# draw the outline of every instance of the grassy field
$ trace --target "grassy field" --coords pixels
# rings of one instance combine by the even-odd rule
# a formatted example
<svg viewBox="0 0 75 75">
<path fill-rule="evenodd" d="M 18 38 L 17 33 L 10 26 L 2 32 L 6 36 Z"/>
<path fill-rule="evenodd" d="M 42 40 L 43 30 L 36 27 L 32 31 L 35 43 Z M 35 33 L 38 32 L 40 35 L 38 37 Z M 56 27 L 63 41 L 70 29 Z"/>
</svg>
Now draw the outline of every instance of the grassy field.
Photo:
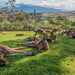
<svg viewBox="0 0 75 75">
<path fill-rule="evenodd" d="M 62 13 L 42 13 L 42 16 L 49 17 L 49 16 L 52 17 L 56 17 L 62 15 L 60 16 L 65 16 L 71 21 L 75 21 L 75 13 L 70 13 L 66 12 L 68 13 L 64 12 Z"/>
<path fill-rule="evenodd" d="M 35 56 L 19 56 L 7 57 L 5 58 L 9 61 L 9 65 L 12 67 L 0 67 L 0 75 L 75 75 L 75 39 L 68 38 L 66 35 L 62 36 L 63 35 L 58 35 L 57 37 L 57 41 L 54 43 L 49 43 L 50 49 L 48 51 L 41 53 L 37 50 L 39 49 L 28 47 L 27 48 L 27 49 L 22 50 L 25 51 L 32 52 L 32 51 L 37 53 L 37 55 Z M 32 32 L 25 31 L 27 32 L 4 32 L 4 35 L 0 34 L 0 44 L 2 45 L 6 45 L 13 48 L 18 47 L 22 47 L 20 46 L 15 45 L 18 43 L 24 43 L 29 41 L 23 41 L 19 40 L 19 41 L 16 39 L 23 39 L 30 36 L 33 36 L 34 33 Z M 18 37 L 14 35 L 17 33 L 24 33 L 27 35 L 25 36 L 20 36 Z"/>
</svg>

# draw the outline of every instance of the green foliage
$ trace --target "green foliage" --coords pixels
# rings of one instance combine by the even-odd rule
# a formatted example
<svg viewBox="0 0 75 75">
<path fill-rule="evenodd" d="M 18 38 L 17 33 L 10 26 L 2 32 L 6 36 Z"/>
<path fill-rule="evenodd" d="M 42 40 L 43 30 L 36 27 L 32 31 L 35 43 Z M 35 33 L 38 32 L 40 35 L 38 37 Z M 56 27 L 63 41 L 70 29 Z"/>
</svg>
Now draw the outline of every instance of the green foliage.
<svg viewBox="0 0 75 75">
<path fill-rule="evenodd" d="M 61 21 L 57 20 L 59 21 L 49 18 L 48 17 L 48 22 L 51 24 L 59 26 L 60 25 L 65 26 L 66 24 L 66 19 L 64 23 L 64 21 Z"/>
<path fill-rule="evenodd" d="M 43 21 L 38 24 L 40 28 L 41 27 L 49 27 L 49 23 L 47 21 Z"/>
<path fill-rule="evenodd" d="M 71 23 L 71 21 L 66 18 L 66 20 L 65 18 L 63 22 L 67 25 L 70 25 Z"/>
<path fill-rule="evenodd" d="M 61 21 L 62 21 L 67 17 L 63 16 L 58 16 L 57 15 L 56 20 Z"/>
<path fill-rule="evenodd" d="M 4 20 L 4 18 L 1 14 L 0 16 L 0 22 L 3 22 Z"/>
<path fill-rule="evenodd" d="M 0 30 L 6 30 L 10 31 L 8 30 L 12 31 L 13 29 L 13 31 L 17 30 L 15 31 L 19 30 L 17 31 L 22 30 L 34 30 L 34 27 L 37 31 L 38 28 L 46 28 L 44 29 L 49 28 L 47 29 L 51 28 L 52 29 L 65 26 L 65 27 L 68 26 L 66 27 L 71 27 L 71 20 L 70 22 L 67 18 L 60 16 L 59 16 L 56 18 L 60 20 L 51 19 L 53 18 L 49 17 L 48 19 L 44 19 L 44 20 L 39 18 L 40 21 L 37 21 L 38 18 L 34 18 L 36 17 L 27 13 L 22 10 L 21 11 L 17 10 L 13 10 L 15 11 L 12 10 L 10 11 L 8 11 L 7 15 L 3 15 L 3 14 L 4 13 L 0 12 L 1 13 L 0 18 L 0 23 L 1 21 L 0 26 Z M 12 2 L 8 2 L 11 3 L 12 5 Z M 61 20 L 63 21 L 60 21 Z"/>
<path fill-rule="evenodd" d="M 6 20 L 1 23 L 0 24 L 0 30 L 9 30 L 9 29 L 11 25 L 11 23 Z"/>
<path fill-rule="evenodd" d="M 71 26 L 75 26 L 75 22 L 73 22 L 72 21 Z"/>
<path fill-rule="evenodd" d="M 17 10 L 14 10 L 15 6 L 15 4 L 16 0 L 8 0 L 6 4 L 7 6 L 2 8 L 2 11 L 0 11 L 0 30 L 14 30 L 12 31 L 17 30 L 36 30 L 41 27 L 42 28 L 54 28 L 52 29 L 65 26 L 65 27 L 68 26 L 66 27 L 71 27 L 72 23 L 71 25 L 72 22 L 68 20 L 65 16 L 57 16 L 56 19 L 54 19 L 50 17 L 46 18 L 48 19 L 44 18 L 41 18 L 42 14 L 41 16 L 37 16 L 36 13 L 36 9 L 35 11 L 34 15 L 35 13 L 35 17 L 32 13 L 31 15 L 22 10 L 21 11 Z M 9 8 L 11 8 L 10 12 L 9 10 L 8 12 Z M 45 15 L 42 17 L 47 17 Z M 55 18 L 54 15 L 53 17 Z"/>
</svg>

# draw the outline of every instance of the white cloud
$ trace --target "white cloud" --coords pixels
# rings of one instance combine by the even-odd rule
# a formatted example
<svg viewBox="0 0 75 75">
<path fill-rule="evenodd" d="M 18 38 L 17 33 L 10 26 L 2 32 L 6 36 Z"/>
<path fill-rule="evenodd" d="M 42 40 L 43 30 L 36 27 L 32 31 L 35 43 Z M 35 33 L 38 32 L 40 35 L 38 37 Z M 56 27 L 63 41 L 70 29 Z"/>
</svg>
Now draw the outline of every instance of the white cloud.
<svg viewBox="0 0 75 75">
<path fill-rule="evenodd" d="M 72 10 L 75 10 L 75 0 L 16 0 L 16 3 L 19 4 L 29 4 L 42 6 L 47 7 L 52 7 L 58 9 Z M 8 1 L 6 0 L 1 0 L 0 3 L 3 2 Z"/>
<path fill-rule="evenodd" d="M 16 4 L 17 3 L 29 4 L 42 6 L 48 7 L 46 6 L 50 7 L 53 7 L 57 9 L 61 9 L 70 10 L 75 10 L 75 0 L 17 0 Z"/>
</svg>

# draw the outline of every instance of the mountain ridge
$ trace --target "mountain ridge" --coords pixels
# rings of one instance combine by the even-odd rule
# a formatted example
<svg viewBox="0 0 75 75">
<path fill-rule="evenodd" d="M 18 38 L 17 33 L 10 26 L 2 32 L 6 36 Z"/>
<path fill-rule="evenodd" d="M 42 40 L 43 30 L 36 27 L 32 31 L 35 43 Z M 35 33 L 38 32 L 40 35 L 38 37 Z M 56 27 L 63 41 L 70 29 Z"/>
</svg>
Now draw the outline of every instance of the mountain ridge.
<svg viewBox="0 0 75 75">
<path fill-rule="evenodd" d="M 17 4 L 16 6 L 18 7 L 16 9 L 20 10 L 24 9 L 23 10 L 29 13 L 31 12 L 31 13 L 35 10 L 38 12 L 47 12 L 45 13 L 50 12 L 63 12 L 61 10 L 57 9 L 44 7 L 40 6 L 36 6 L 23 4 Z"/>
<path fill-rule="evenodd" d="M 36 6 L 36 5 L 27 5 L 27 4 L 16 4 L 15 6 L 16 6 L 15 10 L 22 10 L 23 9 L 25 12 L 27 12 L 27 13 L 33 13 L 35 9 L 37 11 L 37 13 L 41 13 L 44 12 L 44 13 L 59 13 L 59 12 L 72 12 L 72 11 L 64 11 L 59 9 L 50 8 L 50 7 Z M 2 7 L 0 6 L 0 11 Z M 74 12 L 74 11 L 73 12 Z"/>
</svg>

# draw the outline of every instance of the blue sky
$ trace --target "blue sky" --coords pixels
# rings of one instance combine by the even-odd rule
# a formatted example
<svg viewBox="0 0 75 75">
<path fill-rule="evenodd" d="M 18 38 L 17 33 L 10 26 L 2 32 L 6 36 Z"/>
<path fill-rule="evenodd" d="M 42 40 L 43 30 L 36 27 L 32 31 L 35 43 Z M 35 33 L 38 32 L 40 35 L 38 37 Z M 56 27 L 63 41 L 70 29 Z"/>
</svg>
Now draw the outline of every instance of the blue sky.
<svg viewBox="0 0 75 75">
<path fill-rule="evenodd" d="M 69 10 L 75 10 L 75 0 L 16 0 L 16 4 L 29 4 L 41 6 L 54 8 L 58 9 Z M 0 6 L 3 5 L 5 5 L 3 4 L 9 0 L 0 0 Z"/>
</svg>

